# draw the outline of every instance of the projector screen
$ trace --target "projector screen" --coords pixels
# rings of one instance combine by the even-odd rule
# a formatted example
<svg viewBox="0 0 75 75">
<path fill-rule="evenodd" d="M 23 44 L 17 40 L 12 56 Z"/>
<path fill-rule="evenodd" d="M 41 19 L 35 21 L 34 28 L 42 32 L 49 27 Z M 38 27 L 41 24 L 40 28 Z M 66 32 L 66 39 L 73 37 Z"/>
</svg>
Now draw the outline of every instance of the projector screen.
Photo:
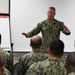
<svg viewBox="0 0 75 75">
<path fill-rule="evenodd" d="M 53 6 L 56 8 L 56 15 L 55 17 L 56 19 L 61 21 L 64 22 L 65 25 L 70 29 L 71 33 L 72 34 L 68 36 L 64 35 L 61 31 L 60 39 L 63 40 L 64 44 L 65 42 L 65 52 L 70 52 L 75 51 L 74 44 L 75 36 L 75 32 L 74 34 L 75 30 L 75 0 L 11 0 L 11 8 L 10 6 L 11 10 L 11 29 L 12 39 L 12 43 L 14 43 L 13 50 L 16 51 L 30 51 L 32 50 L 30 46 L 29 47 L 30 42 L 30 38 L 26 38 L 20 33 L 24 32 L 28 32 L 32 30 L 32 29 L 38 25 L 36 24 L 42 21 L 47 18 L 47 13 L 48 7 Z M 41 36 L 41 32 L 40 34 L 37 34 Z"/>
</svg>

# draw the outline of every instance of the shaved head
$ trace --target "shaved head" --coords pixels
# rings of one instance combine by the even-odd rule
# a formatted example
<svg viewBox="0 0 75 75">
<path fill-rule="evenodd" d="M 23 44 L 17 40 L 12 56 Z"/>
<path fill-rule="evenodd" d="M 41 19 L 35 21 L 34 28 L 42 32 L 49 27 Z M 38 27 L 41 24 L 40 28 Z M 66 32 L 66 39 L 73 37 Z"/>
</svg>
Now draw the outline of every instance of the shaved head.
<svg viewBox="0 0 75 75">
<path fill-rule="evenodd" d="M 33 48 L 40 48 L 42 44 L 42 40 L 40 36 L 34 36 L 30 39 L 31 45 Z"/>
</svg>

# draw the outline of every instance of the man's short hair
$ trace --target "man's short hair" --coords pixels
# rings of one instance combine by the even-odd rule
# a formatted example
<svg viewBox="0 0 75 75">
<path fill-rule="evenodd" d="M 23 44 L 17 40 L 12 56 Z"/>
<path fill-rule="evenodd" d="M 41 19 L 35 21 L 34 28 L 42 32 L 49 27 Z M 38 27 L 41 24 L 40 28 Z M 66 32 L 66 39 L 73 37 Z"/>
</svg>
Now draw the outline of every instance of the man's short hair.
<svg viewBox="0 0 75 75">
<path fill-rule="evenodd" d="M 55 55 L 59 56 L 63 54 L 64 50 L 64 45 L 63 41 L 62 41 L 58 39 L 53 41 L 52 41 L 49 46 L 50 52 Z"/>
<path fill-rule="evenodd" d="M 66 59 L 67 65 L 68 66 L 75 67 L 75 52 L 70 52 L 72 53 L 69 53 Z"/>
<path fill-rule="evenodd" d="M 56 13 L 56 11 L 55 7 L 49 7 L 49 9 L 53 9 Z"/>
<path fill-rule="evenodd" d="M 42 44 L 42 40 L 40 36 L 34 36 L 30 39 L 31 45 L 33 48 L 40 48 Z M 33 37 L 37 37 L 35 38 L 33 40 Z"/>
</svg>

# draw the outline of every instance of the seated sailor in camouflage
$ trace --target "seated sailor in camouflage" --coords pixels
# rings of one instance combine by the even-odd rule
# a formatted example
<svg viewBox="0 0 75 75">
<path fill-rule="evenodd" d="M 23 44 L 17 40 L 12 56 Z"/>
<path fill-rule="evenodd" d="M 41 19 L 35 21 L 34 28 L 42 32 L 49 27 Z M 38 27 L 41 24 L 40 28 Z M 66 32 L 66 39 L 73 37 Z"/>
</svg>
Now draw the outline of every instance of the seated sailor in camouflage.
<svg viewBox="0 0 75 75">
<path fill-rule="evenodd" d="M 13 65 L 12 62 L 12 58 L 11 54 L 6 51 L 0 47 L 0 52 L 3 52 L 5 56 L 5 62 L 6 60 L 5 65 L 5 66 L 12 74 L 12 69 Z M 0 33 L 0 44 L 1 46 L 2 37 Z"/>
<path fill-rule="evenodd" d="M 19 62 L 19 64 L 17 70 L 17 75 L 25 75 L 26 72 L 30 65 L 34 63 L 35 62 L 46 60 L 48 57 L 47 53 L 43 53 L 41 52 L 42 40 L 40 36 L 33 36 L 30 41 L 30 45 L 32 48 L 32 52 L 30 53 L 26 53 L 28 54 L 23 55 Z"/>
<path fill-rule="evenodd" d="M 71 32 L 69 30 L 64 24 L 64 23 L 55 19 L 54 17 L 56 13 L 56 11 L 54 7 L 49 7 L 47 14 L 47 17 L 49 17 L 45 20 L 37 24 L 37 26 L 31 31 L 27 33 L 23 32 L 22 35 L 26 36 L 28 38 L 33 36 L 36 35 L 41 32 L 42 34 L 43 44 L 45 45 L 42 46 L 42 50 L 45 51 L 48 47 L 50 42 L 51 42 L 56 39 L 60 39 L 60 32 L 62 31 L 64 34 L 69 35 L 70 35 Z"/>
<path fill-rule="evenodd" d="M 9 71 L 5 68 L 5 56 L 3 52 L 0 52 L 0 75 L 11 75 Z"/>
<path fill-rule="evenodd" d="M 68 75 L 75 75 L 75 52 L 71 52 L 71 54 L 70 52 L 66 59 L 66 64 L 65 65 L 67 72 Z"/>
<path fill-rule="evenodd" d="M 48 59 L 44 61 L 35 63 L 31 65 L 29 69 L 27 71 L 26 75 L 66 75 L 66 71 L 64 65 L 65 61 L 61 59 L 62 56 L 64 52 L 64 43 L 60 40 L 54 40 L 54 42 L 53 40 L 51 44 L 50 42 L 50 45 L 48 49 L 48 53 L 49 51 L 48 55 Z"/>
</svg>

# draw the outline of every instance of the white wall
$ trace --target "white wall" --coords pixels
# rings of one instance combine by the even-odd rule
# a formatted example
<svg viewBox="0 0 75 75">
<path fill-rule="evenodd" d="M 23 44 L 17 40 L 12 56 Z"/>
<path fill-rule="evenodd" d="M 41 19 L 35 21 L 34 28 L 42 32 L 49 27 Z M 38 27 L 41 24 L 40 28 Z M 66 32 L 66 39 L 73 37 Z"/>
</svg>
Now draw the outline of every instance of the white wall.
<svg viewBox="0 0 75 75">
<path fill-rule="evenodd" d="M 0 0 L 0 13 L 9 13 L 9 0 Z"/>
<path fill-rule="evenodd" d="M 53 6 L 56 8 L 56 14 L 55 18 L 59 20 L 64 22 L 66 26 L 70 29 L 71 33 L 71 35 L 69 36 L 67 36 L 61 33 L 61 38 L 65 43 L 65 52 L 71 52 L 75 50 L 74 46 L 74 42 L 75 38 L 74 39 L 75 33 L 74 35 L 75 29 L 75 25 L 74 27 L 75 21 L 74 22 L 75 14 L 75 0 L 11 0 L 11 8 L 10 6 L 11 14 L 11 35 L 12 39 L 11 37 L 13 44 L 14 42 L 13 50 L 16 51 L 31 51 L 31 47 L 29 45 L 29 40 L 30 40 L 29 38 L 25 38 L 21 33 L 23 32 L 27 32 L 31 30 L 36 26 L 38 22 L 40 22 L 45 19 L 47 18 L 46 15 L 48 7 Z M 39 34 L 40 36 L 42 35 L 40 34 Z"/>
</svg>

